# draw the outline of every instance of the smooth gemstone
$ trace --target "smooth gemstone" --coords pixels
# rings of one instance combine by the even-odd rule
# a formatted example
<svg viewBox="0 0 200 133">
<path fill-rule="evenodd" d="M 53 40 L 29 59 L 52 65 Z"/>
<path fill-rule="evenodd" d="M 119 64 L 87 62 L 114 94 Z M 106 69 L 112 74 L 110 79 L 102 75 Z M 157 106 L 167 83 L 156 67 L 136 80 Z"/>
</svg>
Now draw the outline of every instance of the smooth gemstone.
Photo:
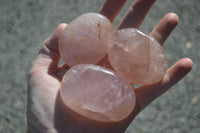
<svg viewBox="0 0 200 133">
<path fill-rule="evenodd" d="M 139 84 L 141 85 L 152 84 L 161 80 L 166 72 L 167 70 L 167 62 L 165 54 L 161 46 L 155 39 L 144 33 L 136 29 L 132 28 L 126 28 L 128 29 L 124 29 L 118 30 L 113 34 L 109 48 L 108 57 L 109 55 L 109 60 L 114 69 L 122 76 L 127 79 L 130 83 Z"/>
<path fill-rule="evenodd" d="M 73 66 L 79 64 L 97 64 L 107 53 L 107 44 L 110 37 L 114 30 L 112 25 L 110 21 L 107 18 L 100 14 L 96 13 L 87 13 L 80 16 L 71 22 L 66 28 L 61 35 L 59 41 L 59 49 L 61 56 L 65 63 L 71 66 Z"/>
<path fill-rule="evenodd" d="M 125 118 L 130 114 L 133 109 L 135 105 L 135 93 L 133 87 L 123 78 L 116 73 L 108 69 L 95 65 L 80 64 L 82 65 L 77 65 L 71 68 L 64 76 L 61 85 L 61 97 L 66 106 L 67 106 L 74 111 L 90 119 L 103 122 L 108 122 L 119 121 Z"/>
</svg>

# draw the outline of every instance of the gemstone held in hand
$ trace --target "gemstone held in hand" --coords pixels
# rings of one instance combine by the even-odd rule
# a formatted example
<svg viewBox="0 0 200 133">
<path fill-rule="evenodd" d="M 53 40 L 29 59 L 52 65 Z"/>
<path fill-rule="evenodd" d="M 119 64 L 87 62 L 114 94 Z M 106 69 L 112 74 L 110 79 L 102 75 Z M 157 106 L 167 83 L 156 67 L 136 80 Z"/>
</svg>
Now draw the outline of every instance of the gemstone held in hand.
<svg viewBox="0 0 200 133">
<path fill-rule="evenodd" d="M 167 70 L 167 62 L 165 54 L 161 46 L 155 39 L 144 33 L 136 29 L 132 28 L 129 28 L 125 29 L 117 30 L 113 35 L 111 39 L 109 48 L 108 57 L 109 55 L 109 60 L 114 69 L 122 76 L 126 78 L 129 82 L 142 85 L 151 84 L 160 81 L 163 77 Z"/>
<path fill-rule="evenodd" d="M 59 41 L 59 51 L 61 56 L 65 63 L 69 65 L 69 66 L 73 66 L 79 64 L 97 64 L 107 53 L 107 44 L 110 37 L 114 30 L 112 25 L 110 21 L 107 18 L 100 14 L 96 13 L 87 13 L 80 16 L 71 22 L 66 28 L 61 35 Z"/>
<path fill-rule="evenodd" d="M 74 111 L 90 119 L 103 122 L 108 122 L 119 121 L 125 118 L 130 114 L 133 109 L 135 105 L 135 99 L 136 99 L 134 90 L 132 86 L 123 78 L 116 73 L 108 69 L 95 65 L 80 64 L 82 65 L 77 65 L 71 68 L 65 75 L 61 84 L 61 97 L 66 106 L 67 106 Z"/>
</svg>

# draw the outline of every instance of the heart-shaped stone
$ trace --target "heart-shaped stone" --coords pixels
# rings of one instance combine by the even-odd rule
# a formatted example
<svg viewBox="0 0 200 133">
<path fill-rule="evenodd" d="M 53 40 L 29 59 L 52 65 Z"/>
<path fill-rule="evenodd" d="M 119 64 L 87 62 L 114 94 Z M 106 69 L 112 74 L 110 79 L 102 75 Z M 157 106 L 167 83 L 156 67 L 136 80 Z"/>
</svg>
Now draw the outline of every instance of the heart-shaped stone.
<svg viewBox="0 0 200 133">
<path fill-rule="evenodd" d="M 66 28 L 61 35 L 59 39 L 59 51 L 61 56 L 65 63 L 69 65 L 69 66 L 73 66 L 79 64 L 97 64 L 107 53 L 108 40 L 110 39 L 111 34 L 114 30 L 112 24 L 107 18 L 100 14 L 96 13 L 87 13 L 80 16 L 71 22 Z"/>
<path fill-rule="evenodd" d="M 165 54 L 161 46 L 155 39 L 144 33 L 136 29 L 132 28 L 129 28 L 125 29 L 117 30 L 113 35 L 110 42 L 109 50 L 108 54 L 110 63 L 113 67 L 120 75 L 124 77 L 131 83 L 143 85 L 150 84 L 160 81 L 163 77 L 167 70 L 167 62 Z"/>
<path fill-rule="evenodd" d="M 103 122 L 110 122 L 119 121 L 125 118 L 130 114 L 134 107 L 136 99 L 134 90 L 132 86 L 126 80 L 116 73 L 108 69 L 95 65 L 80 64 L 73 67 L 69 70 L 67 72 L 63 78 L 61 85 L 60 91 L 61 93 L 61 97 L 66 106 L 67 106 L 74 111 L 90 119 Z"/>
</svg>

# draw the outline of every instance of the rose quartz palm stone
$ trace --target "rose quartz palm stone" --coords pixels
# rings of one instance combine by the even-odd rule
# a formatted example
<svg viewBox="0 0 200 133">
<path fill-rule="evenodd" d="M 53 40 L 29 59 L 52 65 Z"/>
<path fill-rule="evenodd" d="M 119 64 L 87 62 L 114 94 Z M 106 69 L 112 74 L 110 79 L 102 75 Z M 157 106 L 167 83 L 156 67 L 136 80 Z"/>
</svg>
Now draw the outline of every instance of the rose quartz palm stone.
<svg viewBox="0 0 200 133">
<path fill-rule="evenodd" d="M 132 28 L 129 28 L 125 29 L 117 30 L 113 35 L 110 42 L 109 53 L 108 51 L 109 60 L 114 69 L 122 76 L 132 83 L 137 84 L 143 85 L 150 84 L 160 81 L 163 77 L 167 70 L 167 62 L 165 54 L 161 46 L 155 39 L 140 31 L 136 29 Z"/>
<path fill-rule="evenodd" d="M 110 21 L 105 17 L 104 16 L 97 13 L 87 13 L 80 16 L 71 22 L 66 28 L 61 35 L 59 39 L 59 48 L 60 54 L 65 63 L 69 65 L 69 66 L 73 66 L 79 64 L 95 64 L 99 62 L 107 53 L 107 44 L 110 37 L 114 30 L 112 25 Z"/>
<path fill-rule="evenodd" d="M 80 64 L 73 67 L 68 71 L 63 78 L 61 85 L 61 97 L 66 106 L 67 106 L 74 111 L 90 119 L 103 122 L 108 122 L 119 121 L 125 118 L 130 114 L 133 109 L 135 105 L 135 93 L 133 87 L 126 80 L 116 73 L 108 69 L 95 65 Z"/>
</svg>

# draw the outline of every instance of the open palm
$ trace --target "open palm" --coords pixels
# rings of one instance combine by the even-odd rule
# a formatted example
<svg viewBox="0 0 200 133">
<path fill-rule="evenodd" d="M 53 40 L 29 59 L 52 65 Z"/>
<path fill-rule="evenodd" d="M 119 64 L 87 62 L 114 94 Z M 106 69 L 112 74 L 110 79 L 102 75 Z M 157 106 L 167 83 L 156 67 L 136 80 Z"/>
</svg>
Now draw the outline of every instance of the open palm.
<svg viewBox="0 0 200 133">
<path fill-rule="evenodd" d="M 94 121 L 88 119 L 84 117 L 77 114 L 65 106 L 60 98 L 59 88 L 60 86 L 60 82 L 64 74 L 69 68 L 66 64 L 62 66 L 58 66 L 60 55 L 58 49 L 58 39 L 61 33 L 68 24 L 60 24 L 52 35 L 45 41 L 43 46 L 30 72 L 28 82 L 28 96 L 27 119 L 28 129 L 27 127 L 27 132 L 32 133 L 56 133 L 54 132 L 65 133 L 108 133 L 114 132 L 117 133 L 123 133 L 131 122 L 132 122 L 136 115 L 155 99 L 162 94 L 186 75 L 191 69 L 193 64 L 191 60 L 187 58 L 181 59 L 174 64 L 167 72 L 161 81 L 155 84 L 143 86 L 135 90 L 136 94 L 136 104 L 134 109 L 130 115 L 125 119 L 121 121 L 113 123 L 106 123 Z M 142 22 L 148 11 L 155 1 L 156 0 L 136 0 L 128 11 L 121 23 L 119 24 L 118 29 L 125 28 L 131 28 L 129 27 L 139 28 Z M 173 13 L 167 13 L 161 20 L 155 28 L 150 35 L 153 37 L 162 45 L 167 38 L 178 22 L 178 17 Z M 112 23 L 115 18 L 123 6 L 126 0 L 107 0 L 99 11 L 102 14 L 108 18 Z M 106 57 L 98 64 L 105 66 L 110 67 L 109 62 Z"/>
</svg>

